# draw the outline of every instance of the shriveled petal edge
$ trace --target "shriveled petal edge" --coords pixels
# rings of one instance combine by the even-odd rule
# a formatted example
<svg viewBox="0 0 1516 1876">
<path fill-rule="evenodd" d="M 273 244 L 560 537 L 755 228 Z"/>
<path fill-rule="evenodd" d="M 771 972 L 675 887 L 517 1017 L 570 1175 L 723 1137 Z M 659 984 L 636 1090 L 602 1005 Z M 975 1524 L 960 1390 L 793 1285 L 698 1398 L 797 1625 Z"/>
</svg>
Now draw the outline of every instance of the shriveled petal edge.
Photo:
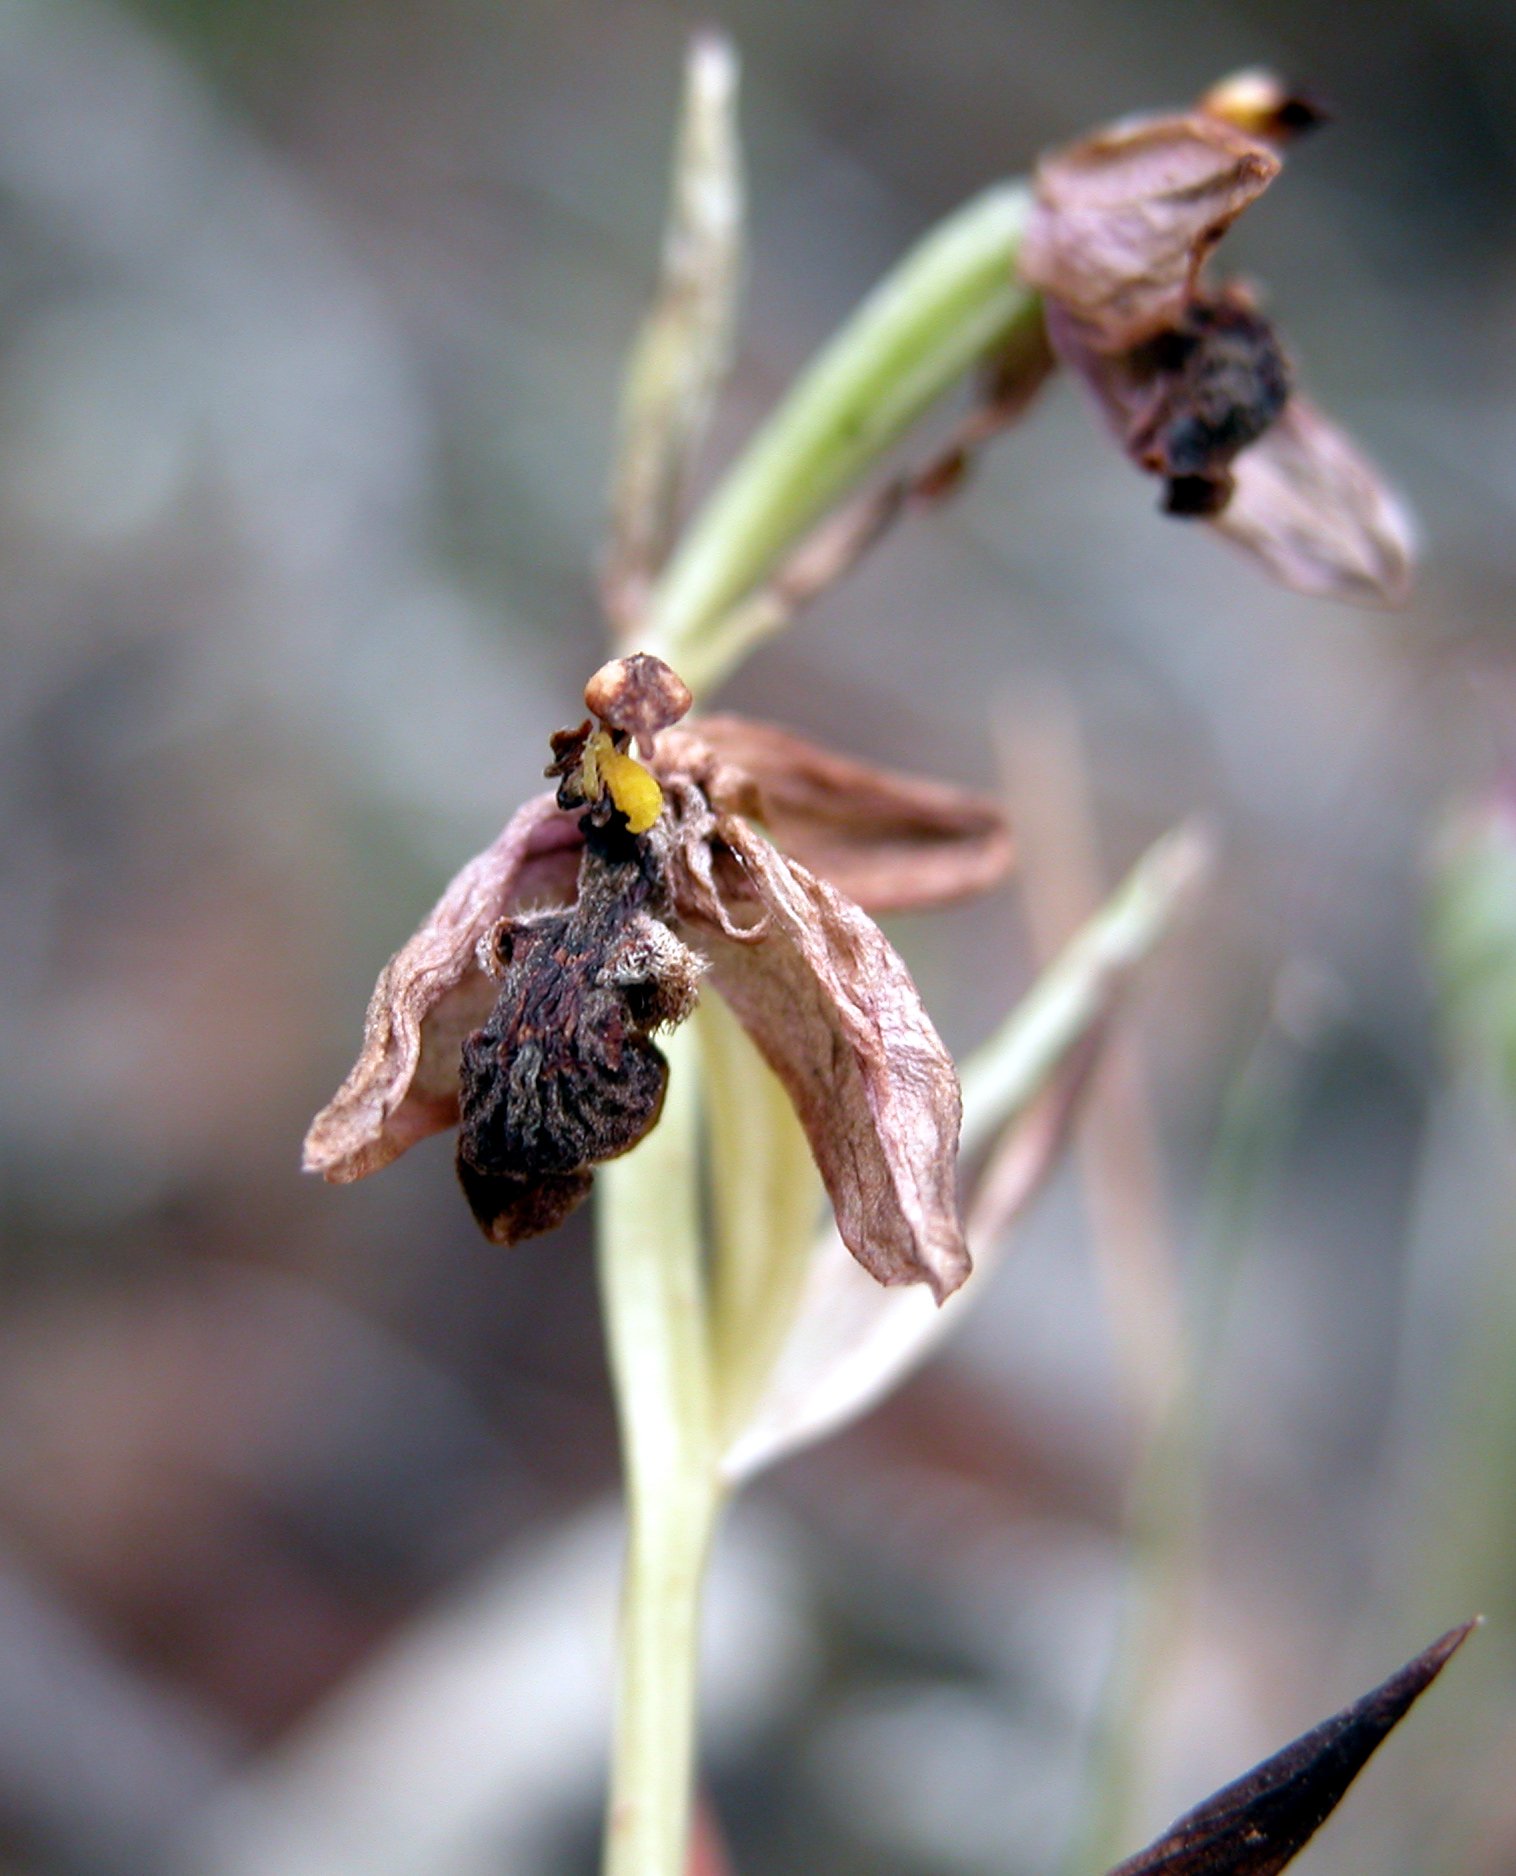
<svg viewBox="0 0 1516 1876">
<path fill-rule="evenodd" d="M 1191 898 L 1209 863 L 1210 846 L 1201 827 L 1185 824 L 1158 842 L 1014 1009 L 996 1035 L 971 1057 L 962 1076 L 965 1117 L 960 1155 L 969 1162 L 987 1152 L 966 1217 L 975 1266 L 970 1281 L 939 1310 L 920 1288 L 884 1292 L 867 1279 L 831 1228 L 819 1240 L 788 1332 L 753 1413 L 734 1434 L 720 1464 L 728 1481 L 743 1481 L 864 1414 L 920 1363 L 985 1284 L 1008 1248 L 1006 1228 L 1053 1165 L 1103 1037 L 1130 980 Z"/>
<path fill-rule="evenodd" d="M 457 1117 L 459 1052 L 464 1034 L 482 1020 L 493 992 L 476 959 L 480 940 L 499 919 L 536 894 L 561 896 L 561 865 L 582 843 L 575 820 L 559 810 L 552 794 L 542 794 L 523 804 L 493 844 L 466 864 L 454 878 L 418 930 L 382 970 L 367 1008 L 362 1049 L 347 1079 L 311 1124 L 304 1144 L 303 1167 L 339 1184 L 361 1178 L 388 1164 L 418 1140 L 452 1125 Z"/>
<path fill-rule="evenodd" d="M 1062 306 L 1050 301 L 1045 309 L 1045 322 L 1049 343 L 1058 360 L 1082 383 L 1117 442 L 1130 455 L 1129 441 L 1134 429 L 1150 405 L 1152 393 L 1125 353 L 1110 353 L 1090 344 L 1088 329 Z"/>
<path fill-rule="evenodd" d="M 836 1230 L 828 1230 L 815 1246 L 795 1313 L 759 1398 L 722 1457 L 723 1477 L 741 1481 L 860 1417 L 897 1386 L 951 1330 L 1007 1253 L 1009 1228 L 1058 1164 L 1104 1039 L 1103 1020 L 1071 1046 L 1066 1060 L 1053 1070 L 1048 1087 L 1008 1129 L 976 1183 L 965 1232 L 974 1249 L 971 1279 L 938 1309 L 922 1289 L 882 1292 L 847 1254 Z"/>
<path fill-rule="evenodd" d="M 837 754 L 776 725 L 723 715 L 703 718 L 689 730 L 678 731 L 677 754 L 703 770 L 716 808 L 759 819 L 781 848 L 871 914 L 949 904 L 992 888 L 1007 876 L 1014 861 L 1014 842 L 1002 808 L 994 799 L 943 782 L 893 771 Z"/>
<path fill-rule="evenodd" d="M 1407 508 L 1348 437 L 1310 402 L 1296 394 L 1267 434 L 1237 457 L 1233 467 L 1234 490 L 1227 507 L 1209 524 L 1267 568 L 1282 583 L 1301 594 L 1392 607 L 1404 602 L 1410 590 L 1416 551 L 1416 528 Z"/>
<path fill-rule="evenodd" d="M 719 817 L 718 834 L 738 863 L 754 903 L 768 919 L 766 935 L 757 943 L 736 943 L 695 912 L 685 927 L 691 942 L 711 960 L 711 978 L 789 1093 L 833 1206 L 840 1236 L 860 1263 L 882 1284 L 926 1283 L 940 1302 L 962 1284 L 972 1267 L 957 1211 L 955 1173 L 962 1106 L 955 1069 L 901 960 L 865 913 L 734 817 Z"/>
<path fill-rule="evenodd" d="M 1035 174 L 1035 199 L 1018 262 L 1021 277 L 1078 321 L 1087 344 L 1104 353 L 1123 353 L 1176 324 L 1193 292 L 1201 263 L 1238 216 L 1280 173 L 1280 158 L 1268 145 L 1207 114 L 1192 112 L 1122 121 L 1044 157 Z"/>
</svg>

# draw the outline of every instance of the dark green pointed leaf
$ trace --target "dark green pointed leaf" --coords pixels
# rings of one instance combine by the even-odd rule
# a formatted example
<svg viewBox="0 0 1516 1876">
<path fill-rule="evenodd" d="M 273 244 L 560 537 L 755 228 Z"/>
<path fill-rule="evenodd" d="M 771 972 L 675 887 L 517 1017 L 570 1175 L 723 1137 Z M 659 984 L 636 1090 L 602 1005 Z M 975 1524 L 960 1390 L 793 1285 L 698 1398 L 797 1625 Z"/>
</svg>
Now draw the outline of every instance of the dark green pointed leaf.
<svg viewBox="0 0 1516 1876">
<path fill-rule="evenodd" d="M 1119 1866 L 1109 1876 L 1273 1876 L 1288 1865 L 1330 1815 L 1370 1757 L 1477 1624 L 1470 1622 L 1449 1632 L 1366 1696 L 1304 1735 L 1181 1818 L 1154 1844 Z"/>
</svg>

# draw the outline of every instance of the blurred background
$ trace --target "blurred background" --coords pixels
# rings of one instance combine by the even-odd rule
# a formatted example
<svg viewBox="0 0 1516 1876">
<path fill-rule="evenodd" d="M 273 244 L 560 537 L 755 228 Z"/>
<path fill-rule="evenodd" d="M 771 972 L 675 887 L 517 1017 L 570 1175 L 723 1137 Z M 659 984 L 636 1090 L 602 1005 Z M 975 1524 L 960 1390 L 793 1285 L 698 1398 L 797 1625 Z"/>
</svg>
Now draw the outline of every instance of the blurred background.
<svg viewBox="0 0 1516 1876">
<path fill-rule="evenodd" d="M 352 1058 L 371 978 L 454 869 L 531 789 L 603 646 L 593 582 L 621 360 L 651 291 L 689 8 L 619 0 L 0 0 L 0 563 L 4 1010 L 0 1014 L 0 1868 L 32 1876 L 587 1876 L 595 1864 L 617 1546 L 614 1443 L 583 1213 L 554 1238 L 502 1256 L 475 1235 L 440 1139 L 350 1190 L 301 1179 L 299 1137 Z M 1020 0 L 712 0 L 742 48 L 752 228 L 744 336 L 710 460 L 718 466 L 869 283 L 939 214 L 1083 128 L 1262 61 L 1324 93 L 1338 114 L 1228 242 L 1228 265 L 1263 283 L 1314 395 L 1370 447 L 1421 517 L 1425 573 L 1404 614 L 1365 615 L 1284 595 L 1205 533 L 1155 516 L 1156 488 L 1117 460 L 1075 386 L 1056 382 L 951 506 L 913 522 L 730 687 L 730 702 L 859 753 L 1012 794 L 1025 834 L 1023 877 L 994 901 L 894 928 L 950 1043 L 966 1050 L 1000 1018 L 1045 953 L 1154 835 L 1196 809 L 1219 829 L 1224 860 L 1204 906 L 1149 976 L 1092 1125 L 962 1335 L 874 1417 L 763 1481 L 729 1525 L 712 1593 L 706 1782 L 740 1871 L 1040 1876 L 1136 1848 L 1170 1818 L 1480 1607 L 1492 1621 L 1352 1796 L 1313 1865 L 1347 1872 L 1516 1871 L 1516 1192 L 1516 655 L 1516 15 L 1500 0 L 1037 7 Z M 1151 1402 L 1181 1360 L 1192 1383 L 1182 1435 L 1145 1459 Z"/>
</svg>

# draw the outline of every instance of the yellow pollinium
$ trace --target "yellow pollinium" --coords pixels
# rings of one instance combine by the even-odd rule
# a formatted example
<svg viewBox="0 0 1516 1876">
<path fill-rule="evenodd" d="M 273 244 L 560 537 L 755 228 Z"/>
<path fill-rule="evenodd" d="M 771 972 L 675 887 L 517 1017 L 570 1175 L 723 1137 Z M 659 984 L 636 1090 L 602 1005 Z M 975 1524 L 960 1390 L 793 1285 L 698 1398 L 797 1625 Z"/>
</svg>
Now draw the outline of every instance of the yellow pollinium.
<svg viewBox="0 0 1516 1876">
<path fill-rule="evenodd" d="M 608 792 L 615 807 L 625 815 L 630 832 L 637 835 L 647 832 L 657 820 L 663 804 L 662 790 L 654 776 L 633 758 L 615 749 L 610 736 L 602 730 L 595 733 L 589 740 L 582 759 L 581 782 L 587 798 L 596 799 Z"/>
<path fill-rule="evenodd" d="M 626 816 L 630 832 L 639 835 L 648 831 L 658 819 L 663 803 L 662 789 L 656 779 L 633 758 L 613 750 L 600 758 L 601 771 L 614 804 Z"/>
</svg>

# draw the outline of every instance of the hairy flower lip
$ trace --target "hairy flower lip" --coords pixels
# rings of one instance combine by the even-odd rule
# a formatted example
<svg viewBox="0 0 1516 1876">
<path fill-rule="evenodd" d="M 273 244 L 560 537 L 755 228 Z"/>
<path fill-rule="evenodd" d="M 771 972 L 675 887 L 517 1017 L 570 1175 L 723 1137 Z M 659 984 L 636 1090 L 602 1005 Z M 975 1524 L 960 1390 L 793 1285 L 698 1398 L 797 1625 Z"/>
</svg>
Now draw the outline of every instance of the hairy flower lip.
<svg viewBox="0 0 1516 1876">
<path fill-rule="evenodd" d="M 650 760 L 666 794 L 664 811 L 650 834 L 667 874 L 673 932 L 708 962 L 711 978 L 791 1094 L 850 1249 L 882 1283 L 925 1281 L 943 1298 L 969 1274 L 954 1188 L 960 1105 L 955 1071 L 903 964 L 861 905 L 798 858 L 809 846 L 879 908 L 942 903 L 995 882 L 1011 862 L 1010 840 L 997 807 L 979 796 L 850 762 L 768 726 L 712 718 L 710 725 L 662 731 Z M 580 823 L 545 793 L 520 808 L 494 843 L 461 870 L 418 931 L 382 972 L 370 1004 L 359 1061 L 306 1137 L 305 1167 L 337 1183 L 365 1177 L 427 1135 L 457 1124 L 462 1042 L 485 1021 L 495 990 L 480 949 L 502 920 L 531 906 L 566 906 L 575 898 L 569 867 L 584 846 Z"/>
<path fill-rule="evenodd" d="M 1192 111 L 1124 119 L 1048 155 L 1040 163 L 1020 263 L 1021 275 L 1043 295 L 1049 341 L 1056 355 L 1085 383 L 1129 457 L 1167 482 L 1166 511 L 1204 520 L 1295 591 L 1372 605 L 1398 604 L 1409 592 L 1415 535 L 1406 510 L 1355 446 L 1292 388 L 1282 399 L 1283 355 L 1260 317 L 1248 311 L 1239 323 L 1256 330 L 1251 352 L 1221 330 L 1199 373 L 1168 370 L 1159 341 L 1180 334 L 1199 308 L 1249 308 L 1249 298 L 1236 286 L 1202 288 L 1205 260 L 1237 217 L 1280 173 L 1283 134 L 1315 120 L 1300 97 L 1261 74 L 1244 74 L 1245 83 L 1223 81 Z M 1171 472 L 1167 449 L 1154 447 L 1154 410 L 1162 411 L 1170 436 L 1209 438 L 1209 453 L 1198 471 Z"/>
<path fill-rule="evenodd" d="M 461 868 L 415 934 L 382 971 L 367 1009 L 362 1050 L 352 1071 L 309 1128 L 303 1148 L 303 1167 L 333 1182 L 346 1183 L 381 1169 L 419 1140 L 457 1123 L 458 1063 L 463 1039 L 486 1015 L 494 993 L 478 957 L 480 944 L 502 916 L 533 903 L 563 903 L 570 896 L 582 841 L 576 818 L 560 811 L 553 796 L 544 793 L 523 804 L 493 843 Z"/>
</svg>

